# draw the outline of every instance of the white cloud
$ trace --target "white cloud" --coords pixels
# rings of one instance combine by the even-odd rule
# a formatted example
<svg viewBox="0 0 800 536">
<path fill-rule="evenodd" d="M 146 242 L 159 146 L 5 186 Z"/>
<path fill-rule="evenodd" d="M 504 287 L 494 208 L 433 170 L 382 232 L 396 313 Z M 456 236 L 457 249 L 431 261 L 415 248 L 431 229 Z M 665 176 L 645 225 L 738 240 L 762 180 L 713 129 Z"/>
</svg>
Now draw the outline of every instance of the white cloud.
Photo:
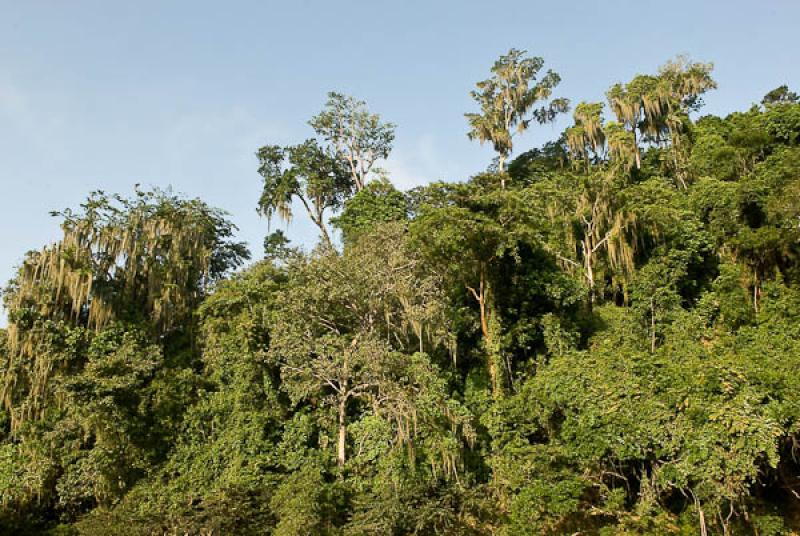
<svg viewBox="0 0 800 536">
<path fill-rule="evenodd" d="M 411 145 L 401 145 L 396 148 L 383 166 L 389 173 L 390 179 L 397 188 L 405 190 L 439 180 L 448 178 L 455 172 L 440 159 L 435 138 L 430 134 L 425 134 L 417 138 Z"/>
</svg>

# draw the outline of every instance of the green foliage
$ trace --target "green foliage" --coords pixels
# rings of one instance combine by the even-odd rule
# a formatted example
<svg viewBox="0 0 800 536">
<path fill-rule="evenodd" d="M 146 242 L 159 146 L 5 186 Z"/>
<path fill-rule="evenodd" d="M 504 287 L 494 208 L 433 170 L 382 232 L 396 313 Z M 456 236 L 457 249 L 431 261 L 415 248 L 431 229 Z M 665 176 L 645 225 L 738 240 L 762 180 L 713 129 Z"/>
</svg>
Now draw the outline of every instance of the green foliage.
<svg viewBox="0 0 800 536">
<path fill-rule="evenodd" d="M 763 98 L 761 102 L 764 106 L 779 104 L 788 104 L 800 102 L 800 97 L 794 92 L 789 90 L 788 86 L 784 84 L 768 92 Z"/>
<path fill-rule="evenodd" d="M 362 190 L 366 185 L 377 161 L 388 158 L 392 148 L 395 135 L 395 124 L 382 122 L 380 116 L 369 111 L 364 101 L 336 92 L 329 92 L 325 109 L 309 121 L 316 133 L 330 144 L 330 150 L 347 170 L 356 191 Z"/>
<path fill-rule="evenodd" d="M 294 250 L 289 245 L 290 241 L 280 229 L 267 235 L 264 240 L 264 255 L 266 259 L 279 261 L 284 260 L 291 256 Z"/>
<path fill-rule="evenodd" d="M 159 192 L 138 192 L 133 199 L 94 193 L 79 212 L 64 211 L 64 239 L 53 247 L 31 256 L 7 291 L 11 336 L 0 353 L 3 382 L 4 416 L 11 417 L 3 431 L 6 474 L 1 493 L 7 506 L 22 517 L 29 510 L 43 511 L 44 519 L 70 519 L 94 507 L 111 507 L 154 467 L 163 461 L 201 380 L 193 368 L 199 361 L 193 353 L 196 309 L 206 295 L 208 286 L 241 262 L 246 250 L 230 240 L 234 227 L 217 211 L 196 200 L 186 200 Z"/>
<path fill-rule="evenodd" d="M 264 239 L 265 259 L 231 275 L 247 256 L 224 215 L 200 202 L 161 192 L 139 192 L 131 199 L 96 193 L 77 212 L 62 212 L 64 236 L 59 243 L 29 255 L 5 294 L 10 326 L 0 332 L 0 530 L 3 534 L 122 535 L 529 535 L 796 535 L 800 529 L 800 132 L 798 97 L 782 86 L 747 111 L 693 120 L 705 92 L 714 87 L 709 65 L 679 60 L 608 90 L 610 122 L 597 102 L 580 103 L 571 126 L 555 141 L 521 154 L 503 170 L 513 131 L 553 117 L 565 103 L 550 98 L 559 76 L 549 72 L 537 80 L 543 62 L 512 49 L 475 93 L 482 113 L 470 115 L 473 136 L 496 145 L 502 168 L 458 183 L 434 183 L 401 193 L 372 165 L 390 152 L 395 130 L 354 98 L 332 93 L 325 110 L 311 121 L 320 138 L 297 146 L 261 148 L 262 214 L 288 216 L 293 200 L 305 205 L 327 244 L 307 254 L 276 232 Z M 329 222 L 342 231 L 342 244 L 326 239 Z"/>
<path fill-rule="evenodd" d="M 341 230 L 344 244 L 352 244 L 362 235 L 373 231 L 377 227 L 384 223 L 404 221 L 408 218 L 408 201 L 403 193 L 397 190 L 386 178 L 368 183 L 364 189 L 359 192 L 345 203 L 343 212 L 330 222 Z"/>
<path fill-rule="evenodd" d="M 283 148 L 275 145 L 262 147 L 257 153 L 260 165 L 259 172 L 264 180 L 263 190 L 258 205 L 259 212 L 270 219 L 275 212 L 288 223 L 292 217 L 292 201 L 296 198 L 300 200 L 314 224 L 318 227 L 326 244 L 332 245 L 326 227 L 325 211 L 337 209 L 352 192 L 353 185 L 347 171 L 339 161 L 321 148 L 315 140 L 310 139 L 302 144 Z"/>
<path fill-rule="evenodd" d="M 565 98 L 550 99 L 554 88 L 560 83 L 560 76 L 549 69 L 540 79 L 539 72 L 544 67 L 544 60 L 539 57 L 527 57 L 524 50 L 511 49 L 506 55 L 500 57 L 491 68 L 492 77 L 476 84 L 477 88 L 470 93 L 480 107 L 480 112 L 464 114 L 470 124 L 469 139 L 476 139 L 481 143 L 490 142 L 499 156 L 499 173 L 505 172 L 504 163 L 513 149 L 513 135 L 526 131 L 533 119 L 541 124 L 553 121 L 558 114 L 567 111 L 569 104 Z"/>
</svg>

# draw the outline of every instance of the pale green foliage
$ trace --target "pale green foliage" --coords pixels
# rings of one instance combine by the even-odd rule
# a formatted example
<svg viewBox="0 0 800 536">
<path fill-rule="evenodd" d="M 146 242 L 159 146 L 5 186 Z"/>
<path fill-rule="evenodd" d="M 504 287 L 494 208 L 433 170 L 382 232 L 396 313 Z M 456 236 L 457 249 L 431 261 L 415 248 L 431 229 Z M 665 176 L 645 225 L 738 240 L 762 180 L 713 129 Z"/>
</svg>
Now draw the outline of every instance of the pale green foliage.
<svg viewBox="0 0 800 536">
<path fill-rule="evenodd" d="M 575 125 L 566 130 L 566 141 L 575 158 L 584 160 L 588 168 L 591 153 L 597 159 L 602 159 L 606 138 L 603 128 L 603 120 L 602 116 L 603 104 L 581 102 L 575 109 L 573 115 Z"/>
<path fill-rule="evenodd" d="M 686 187 L 682 168 L 685 155 L 682 149 L 686 142 L 684 138 L 689 122 L 689 113 L 698 109 L 702 104 L 701 95 L 707 91 L 716 88 L 716 84 L 710 75 L 714 65 L 694 62 L 684 57 L 679 57 L 662 66 L 658 75 L 639 75 L 626 84 L 617 83 L 608 90 L 607 95 L 610 108 L 617 118 L 618 122 L 634 136 L 634 154 L 637 169 L 641 167 L 641 158 L 637 143 L 646 142 L 658 144 L 671 142 L 673 157 L 674 171 L 682 186 Z"/>
<path fill-rule="evenodd" d="M 482 144 L 489 141 L 500 157 L 499 172 L 504 172 L 504 163 L 513 150 L 513 135 L 526 131 L 532 121 L 543 123 L 552 121 L 558 114 L 567 111 L 568 101 L 562 98 L 551 99 L 553 90 L 560 82 L 560 76 L 549 69 L 540 79 L 539 74 L 544 65 L 544 60 L 539 57 L 526 57 L 526 51 L 511 49 L 507 54 L 500 57 L 491 68 L 492 77 L 477 83 L 477 89 L 470 93 L 480 108 L 480 112 L 464 114 L 470 124 L 469 138 L 478 140 Z"/>
<path fill-rule="evenodd" d="M 416 437 L 423 423 L 441 418 L 452 420 L 453 430 L 461 429 L 469 437 L 469 423 L 439 390 L 444 386 L 431 383 L 439 374 L 423 352 L 426 346 L 431 350 L 451 344 L 436 277 L 420 272 L 420 261 L 406 249 L 401 228 L 386 226 L 365 237 L 341 256 L 329 253 L 294 267 L 294 278 L 281 296 L 273 330 L 270 358 L 280 370 L 283 387 L 294 404 L 318 398 L 336 417 L 336 427 L 331 423 L 330 445 L 337 445 L 339 464 L 344 465 L 348 449 L 347 434 L 353 406 L 362 405 L 371 410 L 365 413 L 391 423 L 392 443 L 409 446 L 409 456 L 417 456 L 414 445 L 425 445 Z M 441 443 L 431 445 L 435 463 L 446 474 L 452 474 L 459 457 L 458 449 L 444 448 L 447 441 L 443 435 Z M 382 241 L 383 249 L 374 248 L 377 241 Z"/>
<path fill-rule="evenodd" d="M 378 114 L 374 114 L 369 111 L 364 101 L 336 92 L 329 92 L 325 109 L 308 122 L 319 136 L 326 140 L 344 167 L 349 171 L 355 190 L 360 191 L 366 186 L 374 166 L 379 160 L 386 159 L 392 150 L 395 134 L 395 124 L 383 122 Z"/>
</svg>

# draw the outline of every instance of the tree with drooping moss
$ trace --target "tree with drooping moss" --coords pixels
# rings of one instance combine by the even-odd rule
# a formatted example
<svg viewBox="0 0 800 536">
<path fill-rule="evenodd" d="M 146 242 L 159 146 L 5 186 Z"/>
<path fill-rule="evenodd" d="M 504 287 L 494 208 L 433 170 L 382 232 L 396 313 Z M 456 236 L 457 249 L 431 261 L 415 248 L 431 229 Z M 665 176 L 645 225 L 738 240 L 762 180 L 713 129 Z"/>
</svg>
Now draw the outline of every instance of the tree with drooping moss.
<svg viewBox="0 0 800 536">
<path fill-rule="evenodd" d="M 539 78 L 539 73 L 545 64 L 541 57 L 528 57 L 525 50 L 511 49 L 507 54 L 500 57 L 491 68 L 491 77 L 476 84 L 477 88 L 470 93 L 480 108 L 480 112 L 464 114 L 470 126 L 468 134 L 469 139 L 476 139 L 481 143 L 490 142 L 498 156 L 498 170 L 501 175 L 501 186 L 505 188 L 505 162 L 513 150 L 513 136 L 527 130 L 531 122 L 535 121 L 541 124 L 553 121 L 558 114 L 567 111 L 568 101 L 563 98 L 551 98 L 554 89 L 560 82 L 560 76 L 550 69 Z"/>
</svg>

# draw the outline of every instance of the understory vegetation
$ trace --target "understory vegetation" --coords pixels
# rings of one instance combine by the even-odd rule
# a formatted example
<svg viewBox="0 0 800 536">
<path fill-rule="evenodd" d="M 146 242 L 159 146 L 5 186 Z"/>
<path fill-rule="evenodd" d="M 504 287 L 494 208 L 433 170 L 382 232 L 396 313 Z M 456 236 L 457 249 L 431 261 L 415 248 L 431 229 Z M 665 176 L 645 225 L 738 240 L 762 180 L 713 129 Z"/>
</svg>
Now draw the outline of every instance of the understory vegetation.
<svg viewBox="0 0 800 536">
<path fill-rule="evenodd" d="M 380 165 L 391 153 L 396 128 L 353 97 L 331 92 L 323 111 L 309 121 L 315 136 L 292 146 L 266 145 L 256 153 L 264 194 L 252 202 L 266 218 L 308 217 L 319 229 L 319 243 L 307 252 L 292 245 L 280 231 L 266 236 L 263 260 L 253 262 L 225 213 L 167 190 L 135 191 L 128 197 L 95 192 L 78 208 L 57 213 L 64 233 L 57 242 L 27 254 L 3 294 L 9 325 L 0 334 L 0 533 L 26 535 L 533 535 L 788 535 L 800 532 L 800 103 L 797 95 L 782 85 L 746 110 L 721 117 L 702 115 L 703 96 L 715 88 L 711 65 L 677 57 L 654 73 L 613 85 L 602 100 L 572 104 L 557 95 L 560 76 L 523 51 L 511 50 L 472 91 L 476 109 L 466 115 L 469 138 L 491 145 L 498 157 L 487 170 L 465 180 L 398 191 Z M 557 141 L 514 154 L 516 134 L 570 112 L 574 120 Z"/>
</svg>

